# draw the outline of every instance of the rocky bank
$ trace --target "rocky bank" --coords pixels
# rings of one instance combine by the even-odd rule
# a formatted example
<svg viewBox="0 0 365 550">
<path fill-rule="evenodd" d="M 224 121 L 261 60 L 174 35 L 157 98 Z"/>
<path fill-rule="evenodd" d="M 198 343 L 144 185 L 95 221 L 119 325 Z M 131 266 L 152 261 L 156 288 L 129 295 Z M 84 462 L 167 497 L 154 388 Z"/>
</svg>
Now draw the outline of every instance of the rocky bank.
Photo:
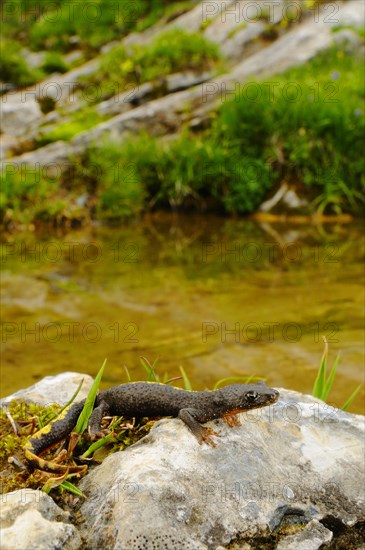
<svg viewBox="0 0 365 550">
<path fill-rule="evenodd" d="M 101 465 L 91 468 L 78 486 L 87 497 L 76 504 L 77 514 L 71 515 L 57 506 L 49 496 L 40 491 L 22 490 L 2 495 L 1 530 L 1 549 L 6 550 L 96 549 L 102 547 L 124 550 L 150 549 L 193 550 L 253 549 L 307 550 L 328 549 L 363 549 L 365 512 L 364 491 L 364 417 L 347 413 L 334 408 L 315 398 L 285 389 L 279 389 L 281 397 L 275 405 L 240 415 L 242 425 L 230 428 L 220 420 L 209 423 L 221 434 L 216 448 L 200 445 L 179 419 L 164 419 L 157 422 L 151 432 L 136 444 L 105 459 Z M 70 396 L 81 374 L 67 373 L 38 384 L 32 397 L 32 387 L 23 395 L 27 400 L 50 401 L 49 388 L 51 383 L 54 394 L 68 386 L 67 376 L 70 380 Z M 68 398 L 64 391 L 62 401 Z"/>
<path fill-rule="evenodd" d="M 273 28 L 287 15 L 288 7 L 286 0 L 282 0 L 271 3 L 260 0 L 250 3 L 243 0 L 239 2 L 226 1 L 203 2 L 164 25 L 157 25 L 141 33 L 132 33 L 120 42 L 125 45 L 148 44 L 160 33 L 175 28 L 200 32 L 210 41 L 218 45 L 225 58 L 225 74 L 205 72 L 200 74 L 182 73 L 168 75 L 163 82 L 150 82 L 125 91 L 97 104 L 96 109 L 101 114 L 109 116 L 107 120 L 67 141 L 59 141 L 37 148 L 37 140 L 51 131 L 70 114 L 86 106 L 87 100 L 78 88 L 79 78 L 94 73 L 101 61 L 98 57 L 62 75 L 56 74 L 31 88 L 3 95 L 0 121 L 2 136 L 2 168 L 12 172 L 29 166 L 49 170 L 56 166 L 56 171 L 69 168 L 71 159 L 105 137 L 113 139 L 136 133 L 143 129 L 156 136 L 176 135 L 183 127 L 198 127 L 203 125 L 217 105 L 225 101 L 251 80 L 266 77 L 304 63 L 335 43 L 345 42 L 352 49 L 360 48 L 362 42 L 358 35 L 347 28 L 333 34 L 333 29 L 340 27 L 362 28 L 365 22 L 365 4 L 358 0 L 330 2 L 315 10 L 306 10 L 304 2 L 292 2 L 296 11 L 291 16 L 291 24 L 274 33 L 276 38 L 267 39 L 268 27 Z M 268 24 L 256 16 L 269 7 Z M 45 102 L 54 104 L 51 111 L 44 114 L 40 106 Z M 155 100 L 156 88 L 165 90 L 165 94 Z M 114 44 L 104 46 L 103 51 L 110 49 Z"/>
</svg>

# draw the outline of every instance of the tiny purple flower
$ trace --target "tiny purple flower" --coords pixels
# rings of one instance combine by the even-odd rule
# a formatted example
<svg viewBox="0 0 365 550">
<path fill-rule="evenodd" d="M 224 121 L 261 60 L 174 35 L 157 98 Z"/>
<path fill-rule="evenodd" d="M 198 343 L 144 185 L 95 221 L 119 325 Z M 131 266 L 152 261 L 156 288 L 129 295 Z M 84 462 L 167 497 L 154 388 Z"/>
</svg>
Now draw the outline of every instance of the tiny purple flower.
<svg viewBox="0 0 365 550">
<path fill-rule="evenodd" d="M 333 72 L 331 76 L 333 80 L 337 80 L 340 76 L 340 73 L 338 71 L 334 71 L 336 72 Z"/>
<path fill-rule="evenodd" d="M 362 109 L 358 109 L 360 108 L 354 110 L 354 114 L 357 116 L 361 116 L 363 113 Z"/>
</svg>

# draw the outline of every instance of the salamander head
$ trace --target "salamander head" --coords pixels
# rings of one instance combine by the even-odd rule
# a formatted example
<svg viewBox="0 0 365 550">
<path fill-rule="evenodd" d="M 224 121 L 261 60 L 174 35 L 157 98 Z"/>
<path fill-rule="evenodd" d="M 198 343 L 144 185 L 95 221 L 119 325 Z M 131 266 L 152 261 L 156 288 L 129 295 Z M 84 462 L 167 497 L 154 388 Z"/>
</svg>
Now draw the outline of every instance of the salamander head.
<svg viewBox="0 0 365 550">
<path fill-rule="evenodd" d="M 279 397 L 279 392 L 276 390 L 267 386 L 264 382 L 260 382 L 253 384 L 234 384 L 220 389 L 221 396 L 231 408 L 233 410 L 237 412 L 269 406 L 277 401 Z"/>
</svg>

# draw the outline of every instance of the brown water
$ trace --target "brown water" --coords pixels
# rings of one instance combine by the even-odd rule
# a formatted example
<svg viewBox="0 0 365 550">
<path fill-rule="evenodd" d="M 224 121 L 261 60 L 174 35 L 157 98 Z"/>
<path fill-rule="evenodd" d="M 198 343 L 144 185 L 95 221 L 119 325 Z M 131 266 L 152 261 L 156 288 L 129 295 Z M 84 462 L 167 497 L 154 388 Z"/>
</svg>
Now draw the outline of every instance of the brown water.
<svg viewBox="0 0 365 550">
<path fill-rule="evenodd" d="M 309 225 L 268 225 L 245 220 L 237 221 L 205 216 L 181 217 L 160 215 L 149 220 L 122 227 L 98 228 L 55 236 L 29 234 L 9 237 L 2 244 L 2 396 L 32 384 L 44 376 L 68 370 L 96 374 L 105 357 L 109 358 L 103 387 L 127 381 L 126 365 L 133 380 L 146 378 L 138 357 L 145 356 L 152 362 L 158 356 L 159 372 L 170 377 L 179 375 L 179 365 L 183 366 L 195 389 L 210 387 L 221 378 L 240 375 L 264 376 L 268 383 L 310 393 L 323 350 L 322 334 L 326 336 L 330 346 L 330 365 L 340 350 L 341 359 L 334 387 L 327 401 L 340 407 L 358 383 L 364 383 L 363 347 L 363 310 L 364 298 L 363 261 L 364 245 L 360 224 L 315 226 Z M 349 410 L 363 413 L 364 388 Z"/>
</svg>

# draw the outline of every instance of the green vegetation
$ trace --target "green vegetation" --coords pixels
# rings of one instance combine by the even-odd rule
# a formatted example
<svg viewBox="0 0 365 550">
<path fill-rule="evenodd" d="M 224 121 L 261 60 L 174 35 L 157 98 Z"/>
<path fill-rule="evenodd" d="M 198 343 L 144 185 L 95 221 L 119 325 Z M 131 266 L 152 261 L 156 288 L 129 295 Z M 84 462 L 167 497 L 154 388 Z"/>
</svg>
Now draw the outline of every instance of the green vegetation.
<svg viewBox="0 0 365 550">
<path fill-rule="evenodd" d="M 180 29 L 174 29 L 160 34 L 148 45 L 137 45 L 127 48 L 123 46 L 118 46 L 102 56 L 99 69 L 94 75 L 80 79 L 80 87 L 95 84 L 102 88 L 102 98 L 112 96 L 120 90 L 128 89 L 128 84 L 136 86 L 149 81 L 160 79 L 169 74 L 185 70 L 208 70 L 219 60 L 219 51 L 216 45 L 209 42 L 198 33 L 190 33 Z"/>
<path fill-rule="evenodd" d="M 304 68 L 295 69 L 264 83 L 256 82 L 242 87 L 240 97 L 223 104 L 209 131 L 194 135 L 186 131 L 178 139 L 164 143 L 144 135 L 122 144 L 107 144 L 89 151 L 86 163 L 95 163 L 100 170 L 102 186 L 99 205 L 99 216 L 117 218 L 120 204 L 120 216 L 133 212 L 130 206 L 126 209 L 126 201 L 133 189 L 139 189 L 139 209 L 150 207 L 209 207 L 227 212 L 248 213 L 254 211 L 282 178 L 300 188 L 313 202 L 308 212 L 316 210 L 327 213 L 360 212 L 364 201 L 363 192 L 364 188 L 362 154 L 364 145 L 363 82 L 361 65 L 356 57 L 348 56 L 341 50 L 334 50 L 319 56 Z M 117 165 L 133 167 L 134 186 L 123 185 L 124 178 L 117 187 L 114 179 L 106 183 L 111 169 Z M 117 190 L 123 190 L 123 200 L 115 202 Z"/>
<path fill-rule="evenodd" d="M 93 106 L 91 106 L 74 112 L 70 117 L 70 119 L 60 123 L 57 127 L 45 134 L 37 140 L 37 146 L 40 147 L 52 142 L 59 141 L 57 140 L 67 141 L 71 140 L 76 135 L 92 128 L 106 119 L 106 117 L 97 112 Z"/>
<path fill-rule="evenodd" d="M 193 208 L 240 214 L 252 213 L 283 179 L 311 201 L 306 212 L 334 213 L 349 212 L 360 215 L 364 208 L 364 180 L 362 154 L 364 147 L 363 74 L 361 61 L 356 54 L 351 55 L 340 49 L 332 49 L 323 53 L 304 66 L 265 81 L 241 84 L 234 98 L 221 96 L 222 103 L 209 128 L 196 132 L 186 129 L 175 139 L 163 140 L 144 134 L 119 141 L 103 142 L 90 148 L 79 159 L 71 159 L 75 168 L 57 180 L 45 180 L 43 176 L 36 183 L 23 174 L 2 174 L 5 180 L 0 198 L 1 218 L 4 224 L 38 222 L 40 200 L 42 205 L 42 220 L 47 219 L 46 206 L 56 199 L 56 212 L 47 217 L 56 224 L 70 218 L 114 220 L 131 217 L 151 208 Z M 71 121 L 62 125 L 44 140 L 68 139 L 77 132 L 98 122 L 98 115 L 89 108 L 90 112 L 82 111 Z M 161 38 L 150 51 L 140 49 L 134 58 L 121 60 L 125 73 L 136 70 L 135 62 L 138 56 L 140 73 L 152 78 L 154 69 L 148 66 L 165 40 Z M 73 204 L 73 197 L 84 193 L 92 197 L 92 209 L 81 209 Z M 180 50 L 180 59 L 188 59 L 189 55 Z M 174 62 L 167 56 L 166 65 L 171 68 Z M 65 197 L 68 201 L 68 208 L 62 206 Z M 189 105 L 183 105 L 184 110 L 189 114 Z"/>
<path fill-rule="evenodd" d="M 79 0 L 57 0 L 50 2 L 41 2 L 37 0 L 5 0 L 1 6 L 2 35 L 4 39 L 2 46 L 2 60 L 0 66 L 0 79 L 18 86 L 30 85 L 56 70 L 62 72 L 63 65 L 61 61 L 56 61 L 56 56 L 76 49 L 83 51 L 84 58 L 88 58 L 98 52 L 103 45 L 113 40 L 119 40 L 132 31 L 142 31 L 155 23 L 163 16 L 172 17 L 175 11 L 179 13 L 195 4 L 191 1 L 184 2 L 171 0 L 167 8 L 165 0 L 134 0 L 130 3 L 123 0 L 96 0 L 80 2 Z M 30 68 L 24 59 L 15 59 L 14 51 L 18 52 L 23 46 L 35 51 L 52 50 L 49 56 L 53 56 L 40 71 Z"/>
<path fill-rule="evenodd" d="M 25 462 L 23 449 L 28 437 L 34 433 L 55 416 L 60 411 L 61 407 L 57 405 L 45 407 L 32 403 L 17 402 L 13 401 L 8 407 L 0 409 L 0 468 L 2 473 L 1 478 L 1 487 L 0 492 L 3 493 L 25 487 L 37 488 L 44 483 L 43 473 L 37 470 L 31 473 L 19 469 L 16 461 L 8 461 L 9 457 L 15 457 L 17 461 Z"/>
<path fill-rule="evenodd" d="M 105 368 L 106 362 L 105 358 L 103 365 L 99 370 L 97 375 L 91 387 L 87 397 L 83 408 L 78 419 L 75 429 L 76 433 L 80 435 L 85 431 L 88 425 L 89 420 L 94 408 L 94 405 L 97 394 L 102 376 Z"/>
<path fill-rule="evenodd" d="M 342 30 L 348 29 L 350 30 L 357 35 L 363 40 L 365 40 L 365 28 L 361 26 L 357 27 L 349 25 L 340 25 L 332 28 L 332 33 L 336 33 Z"/>
<path fill-rule="evenodd" d="M 60 53 L 54 52 L 46 52 L 45 59 L 40 68 L 47 74 L 58 73 L 62 74 L 67 72 L 70 68 L 68 64 L 64 61 L 63 57 Z"/>
<path fill-rule="evenodd" d="M 328 344 L 325 338 L 323 338 L 324 342 L 324 350 L 319 368 L 312 392 L 313 396 L 325 401 L 333 385 L 335 379 L 336 373 L 337 368 L 339 363 L 340 355 L 338 354 L 334 362 L 328 377 L 327 374 L 328 348 Z M 342 410 L 347 410 L 355 398 L 361 387 L 361 385 L 358 385 L 346 401 L 344 405 L 342 406 Z"/>
<path fill-rule="evenodd" d="M 28 438 L 59 414 L 61 407 L 57 405 L 46 407 L 34 404 L 14 401 L 5 409 L 0 409 L 0 467 L 2 471 L 0 493 L 3 493 L 26 487 L 35 488 L 41 488 L 46 492 L 53 490 L 52 496 L 59 497 L 66 492 L 80 495 L 79 491 L 69 480 L 79 478 L 79 474 L 68 474 L 56 476 L 52 473 L 41 471 L 37 469 L 32 472 L 26 469 L 19 469 L 19 463 L 25 464 L 25 460 L 23 448 Z M 101 462 L 109 454 L 118 450 L 122 450 L 137 441 L 149 432 L 154 423 L 145 418 L 138 423 L 123 419 L 104 421 L 103 428 L 109 431 L 109 435 L 97 441 L 98 445 L 92 444 L 90 447 L 90 441 L 87 435 L 82 436 L 77 445 L 76 455 L 84 453 L 86 457 L 92 453 L 94 462 Z M 52 461 L 55 457 L 55 450 L 51 449 L 42 454 L 42 458 Z"/>
<path fill-rule="evenodd" d="M 129 3 L 124 0 L 97 0 L 80 2 L 76 0 L 57 0 L 47 3 L 43 3 L 38 0 L 5 0 L 1 9 L 3 32 L 5 37 L 14 39 L 36 51 L 51 49 L 58 52 L 65 52 L 76 48 L 80 48 L 87 52 L 95 51 L 108 42 L 119 39 L 132 31 L 141 31 L 155 23 L 163 16 L 173 17 L 174 11 L 180 12 L 193 6 L 194 2 L 170 1 L 167 9 L 165 0 L 135 0 Z"/>
<path fill-rule="evenodd" d="M 30 68 L 21 54 L 21 47 L 19 43 L 13 40 L 9 40 L 4 38 L 0 40 L 0 80 L 6 83 L 11 83 L 20 86 L 28 86 L 43 78 L 44 74 L 41 70 L 35 70 Z"/>
</svg>

